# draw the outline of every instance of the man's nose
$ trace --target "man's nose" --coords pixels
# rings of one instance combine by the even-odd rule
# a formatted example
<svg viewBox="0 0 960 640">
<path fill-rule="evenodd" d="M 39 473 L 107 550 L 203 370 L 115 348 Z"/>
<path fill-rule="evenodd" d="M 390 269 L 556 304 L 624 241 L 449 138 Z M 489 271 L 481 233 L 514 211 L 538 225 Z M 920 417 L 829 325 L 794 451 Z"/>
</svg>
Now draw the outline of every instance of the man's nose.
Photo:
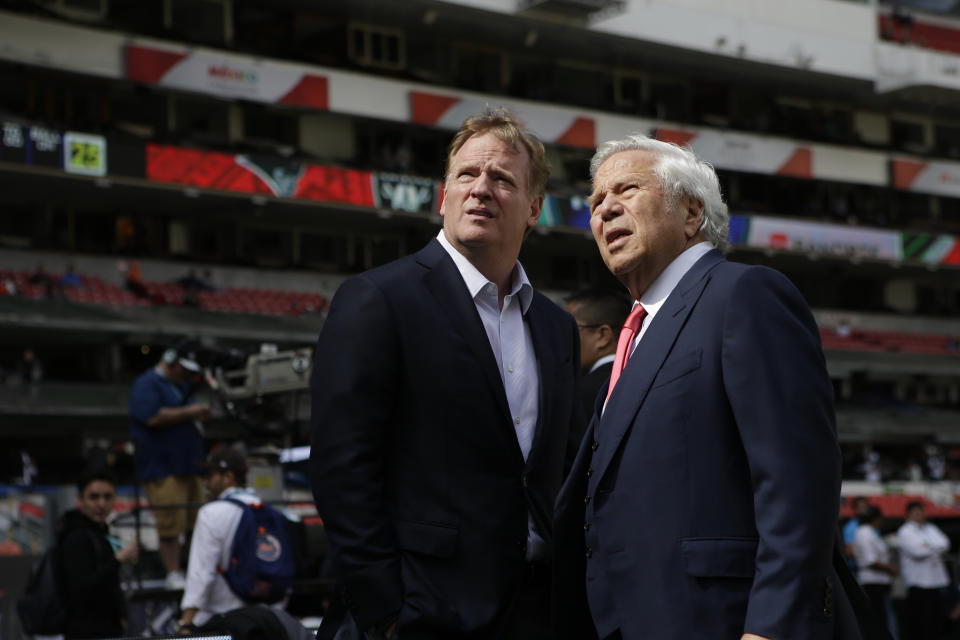
<svg viewBox="0 0 960 640">
<path fill-rule="evenodd" d="M 471 188 L 470 194 L 479 199 L 489 197 L 491 190 L 491 180 L 489 176 L 486 172 L 481 172 L 473 182 Z"/>
<path fill-rule="evenodd" d="M 597 205 L 594 214 L 599 216 L 605 222 L 613 219 L 619 215 L 622 211 L 616 198 L 609 194 Z"/>
</svg>

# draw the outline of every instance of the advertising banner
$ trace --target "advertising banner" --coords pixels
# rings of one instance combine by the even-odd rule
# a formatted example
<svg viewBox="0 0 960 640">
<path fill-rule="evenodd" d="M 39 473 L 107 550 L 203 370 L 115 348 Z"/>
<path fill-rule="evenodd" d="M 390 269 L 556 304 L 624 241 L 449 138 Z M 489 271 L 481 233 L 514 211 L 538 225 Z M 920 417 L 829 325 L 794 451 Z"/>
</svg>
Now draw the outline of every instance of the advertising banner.
<svg viewBox="0 0 960 640">
<path fill-rule="evenodd" d="M 11 119 L 2 121 L 2 136 L 0 136 L 0 161 L 33 166 L 39 166 L 59 169 L 64 167 L 61 152 L 63 144 L 63 138 L 60 132 L 54 129 L 25 123 Z"/>
<path fill-rule="evenodd" d="M 429 214 L 435 211 L 438 205 L 437 197 L 438 191 L 438 182 L 427 178 L 390 173 L 374 173 L 372 177 L 373 181 L 373 189 L 374 203 L 377 208 L 416 213 L 424 213 Z"/>
<path fill-rule="evenodd" d="M 956 266 L 960 266 L 960 238 L 946 234 L 902 233 L 902 239 L 903 255 L 904 259 L 918 260 L 930 265 L 941 264 Z"/>
<path fill-rule="evenodd" d="M 745 226 L 741 221 L 731 227 L 738 235 L 736 244 L 744 244 L 750 247 L 775 249 L 856 258 L 864 258 L 899 261 L 902 255 L 900 234 L 896 232 L 822 223 L 796 221 L 764 216 L 750 216 Z"/>
<path fill-rule="evenodd" d="M 927 162 L 904 158 L 895 158 L 890 161 L 894 188 L 902 190 L 956 197 L 960 197 L 960 162 L 938 161 Z"/>
<path fill-rule="evenodd" d="M 581 117 L 567 110 L 532 107 L 518 104 L 503 104 L 518 116 L 545 143 L 593 149 L 596 145 L 595 123 L 593 118 Z M 487 105 L 488 100 L 476 98 L 445 95 L 414 90 L 410 92 L 410 113 L 412 122 L 456 131 L 467 117 L 482 112 Z"/>
<path fill-rule="evenodd" d="M 368 207 L 374 207 L 371 172 L 315 165 L 242 155 L 234 155 L 211 151 L 187 149 L 173 146 L 147 144 L 146 174 L 148 179 L 194 187 L 216 189 L 232 192 L 280 197 L 301 198 L 326 202 L 336 202 Z"/>
<path fill-rule="evenodd" d="M 667 128 L 657 128 L 654 135 L 657 139 L 688 147 L 695 152 L 697 156 L 718 168 L 764 174 L 811 178 L 813 174 L 812 167 L 812 152 L 810 148 L 785 140 L 761 138 L 756 136 L 705 130 L 686 130 Z"/>
<path fill-rule="evenodd" d="M 107 143 L 105 138 L 101 136 L 68 131 L 63 135 L 63 167 L 66 172 L 74 174 L 103 177 L 107 174 Z"/>
<path fill-rule="evenodd" d="M 126 76 L 128 80 L 175 89 L 196 92 L 224 98 L 241 99 L 257 102 L 282 104 L 326 111 L 329 102 L 327 77 L 307 72 L 307 68 L 292 64 L 271 61 L 210 50 L 181 48 L 140 43 L 132 43 L 125 46 L 125 59 Z"/>
</svg>

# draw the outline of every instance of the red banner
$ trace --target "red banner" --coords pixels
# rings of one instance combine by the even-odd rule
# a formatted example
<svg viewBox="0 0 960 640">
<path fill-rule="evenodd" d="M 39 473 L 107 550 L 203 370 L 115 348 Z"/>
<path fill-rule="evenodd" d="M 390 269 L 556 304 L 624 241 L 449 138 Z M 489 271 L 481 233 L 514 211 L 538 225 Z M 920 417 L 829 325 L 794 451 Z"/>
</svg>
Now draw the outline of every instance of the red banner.
<svg viewBox="0 0 960 640">
<path fill-rule="evenodd" d="M 365 171 L 296 163 L 279 163 L 267 158 L 258 159 L 248 155 L 233 155 L 212 151 L 188 149 L 162 145 L 147 145 L 146 176 L 152 180 L 200 188 L 220 189 L 224 191 L 344 203 L 367 207 L 375 207 L 371 183 L 372 174 Z"/>
</svg>

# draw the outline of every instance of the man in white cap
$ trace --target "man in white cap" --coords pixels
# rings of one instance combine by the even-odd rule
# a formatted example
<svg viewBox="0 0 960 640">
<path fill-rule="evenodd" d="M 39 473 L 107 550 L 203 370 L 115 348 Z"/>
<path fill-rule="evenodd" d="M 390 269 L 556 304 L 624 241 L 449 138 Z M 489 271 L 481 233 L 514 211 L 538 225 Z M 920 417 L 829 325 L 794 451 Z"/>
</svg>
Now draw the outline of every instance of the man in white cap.
<svg viewBox="0 0 960 640">
<path fill-rule="evenodd" d="M 195 354 L 183 348 L 166 350 L 160 362 L 136 379 L 129 395 L 130 434 L 136 445 L 138 473 L 144 485 L 147 500 L 153 506 L 203 502 L 202 474 L 203 469 L 203 438 L 199 421 L 210 416 L 210 406 L 206 403 L 191 403 L 190 398 L 195 388 L 191 381 L 201 372 Z M 159 509 L 154 512 L 159 540 L 159 550 L 166 573 L 166 587 L 173 589 L 183 588 L 185 576 L 180 568 L 180 539 L 191 530 L 196 516 L 196 508 Z"/>
</svg>

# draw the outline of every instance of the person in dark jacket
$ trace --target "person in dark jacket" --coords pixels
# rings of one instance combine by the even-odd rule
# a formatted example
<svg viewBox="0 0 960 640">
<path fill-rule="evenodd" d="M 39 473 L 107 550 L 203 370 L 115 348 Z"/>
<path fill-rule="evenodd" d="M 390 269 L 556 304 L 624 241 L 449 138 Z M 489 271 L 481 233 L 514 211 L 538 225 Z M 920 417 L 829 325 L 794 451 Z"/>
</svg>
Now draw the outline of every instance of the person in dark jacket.
<svg viewBox="0 0 960 640">
<path fill-rule="evenodd" d="M 59 537 L 61 582 L 66 610 L 66 638 L 109 638 L 123 635 L 125 623 L 125 602 L 120 588 L 119 571 L 121 562 L 135 562 L 139 553 L 135 542 L 122 547 L 119 541 L 109 536 L 105 521 L 113 509 L 116 494 L 114 477 L 108 470 L 100 468 L 85 471 L 77 485 L 79 490 L 78 507 L 63 515 Z"/>
</svg>

